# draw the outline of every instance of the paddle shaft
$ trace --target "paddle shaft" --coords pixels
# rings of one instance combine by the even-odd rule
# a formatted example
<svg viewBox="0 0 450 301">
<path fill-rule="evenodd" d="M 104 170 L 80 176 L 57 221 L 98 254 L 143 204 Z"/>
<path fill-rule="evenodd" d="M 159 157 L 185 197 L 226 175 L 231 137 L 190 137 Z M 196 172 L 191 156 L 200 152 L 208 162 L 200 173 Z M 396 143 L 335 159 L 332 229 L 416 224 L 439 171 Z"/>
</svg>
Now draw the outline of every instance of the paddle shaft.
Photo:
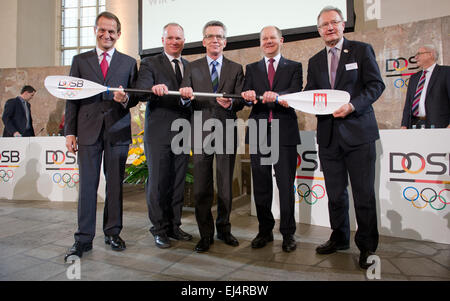
<svg viewBox="0 0 450 301">
<path fill-rule="evenodd" d="M 194 97 L 195 96 L 204 97 L 214 97 L 233 98 L 242 99 L 244 98 L 240 95 L 223 93 L 215 93 L 197 92 L 193 92 Z M 131 89 L 113 88 L 107 88 L 107 91 L 113 91 L 111 92 L 120 91 L 131 93 L 148 93 L 155 94 L 150 90 Z M 168 95 L 179 96 L 181 96 L 181 93 L 177 91 L 168 91 Z M 257 96 L 256 98 L 260 100 L 262 100 L 262 96 Z"/>
</svg>

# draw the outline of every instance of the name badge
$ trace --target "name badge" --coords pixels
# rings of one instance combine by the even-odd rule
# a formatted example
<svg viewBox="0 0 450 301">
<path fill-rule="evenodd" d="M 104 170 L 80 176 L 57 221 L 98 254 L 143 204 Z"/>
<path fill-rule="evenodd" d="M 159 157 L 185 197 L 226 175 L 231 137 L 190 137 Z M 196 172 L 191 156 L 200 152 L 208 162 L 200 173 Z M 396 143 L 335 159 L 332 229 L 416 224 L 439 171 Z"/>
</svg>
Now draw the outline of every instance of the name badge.
<svg viewBox="0 0 450 301">
<path fill-rule="evenodd" d="M 346 71 L 357 69 L 358 69 L 358 66 L 356 62 L 355 63 L 347 64 L 344 66 L 346 67 Z"/>
</svg>

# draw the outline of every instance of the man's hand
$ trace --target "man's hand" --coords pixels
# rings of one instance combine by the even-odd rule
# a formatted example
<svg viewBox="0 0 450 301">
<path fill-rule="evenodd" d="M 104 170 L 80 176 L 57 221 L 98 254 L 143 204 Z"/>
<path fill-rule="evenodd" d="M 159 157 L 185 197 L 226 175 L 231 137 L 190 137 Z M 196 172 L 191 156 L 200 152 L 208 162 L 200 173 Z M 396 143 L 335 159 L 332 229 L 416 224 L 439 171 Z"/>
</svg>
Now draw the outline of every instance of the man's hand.
<svg viewBox="0 0 450 301">
<path fill-rule="evenodd" d="M 66 146 L 69 152 L 73 153 L 74 155 L 78 150 L 77 145 L 77 141 L 75 136 L 71 135 L 66 137 Z"/>
<path fill-rule="evenodd" d="M 128 99 L 128 97 L 125 92 L 121 91 L 115 91 L 114 94 L 114 101 L 118 102 L 119 103 L 125 103 Z M 119 88 L 123 88 L 121 85 Z"/>
<path fill-rule="evenodd" d="M 220 97 L 216 98 L 216 100 L 219 104 L 220 105 L 224 108 L 227 109 L 231 106 L 232 102 L 232 99 L 230 98 L 223 98 Z"/>
<path fill-rule="evenodd" d="M 256 104 L 258 102 L 256 98 L 256 92 L 253 90 L 249 90 L 241 93 L 241 95 L 244 99 L 245 101 L 249 102 L 253 102 L 253 104 Z"/>
<path fill-rule="evenodd" d="M 263 96 L 263 103 L 268 103 L 275 102 L 277 98 L 279 95 L 276 93 L 272 91 L 266 91 Z"/>
<path fill-rule="evenodd" d="M 16 132 L 12 135 L 15 137 L 22 137 L 22 135 L 18 132 Z"/>
<path fill-rule="evenodd" d="M 187 99 L 193 100 L 194 98 L 193 93 L 193 89 L 190 87 L 183 87 L 185 88 L 180 88 L 179 91 L 181 95 L 182 98 L 186 100 Z"/>
<path fill-rule="evenodd" d="M 401 126 L 401 129 L 407 129 L 407 127 L 405 126 Z"/>
<path fill-rule="evenodd" d="M 333 116 L 336 118 L 344 118 L 349 115 L 349 114 L 353 112 L 353 107 L 349 104 L 351 103 L 346 103 L 348 104 L 345 104 L 335 111 L 333 112 Z"/>
<path fill-rule="evenodd" d="M 168 94 L 168 87 L 164 84 L 159 84 L 152 87 L 152 91 L 155 95 L 160 96 L 160 97 Z"/>
</svg>

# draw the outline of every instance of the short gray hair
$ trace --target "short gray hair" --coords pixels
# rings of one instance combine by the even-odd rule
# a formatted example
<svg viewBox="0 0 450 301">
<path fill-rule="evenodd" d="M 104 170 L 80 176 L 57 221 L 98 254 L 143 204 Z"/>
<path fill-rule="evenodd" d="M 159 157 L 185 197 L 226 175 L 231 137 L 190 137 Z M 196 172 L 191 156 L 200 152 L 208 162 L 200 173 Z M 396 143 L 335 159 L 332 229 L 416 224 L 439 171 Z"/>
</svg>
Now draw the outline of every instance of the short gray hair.
<svg viewBox="0 0 450 301">
<path fill-rule="evenodd" d="M 262 32 L 267 28 L 274 28 L 277 32 L 277 33 L 281 39 L 283 36 L 282 37 L 282 32 L 277 26 L 271 25 L 267 26 L 266 26 L 261 29 L 260 33 L 260 37 L 261 39 Z"/>
<path fill-rule="evenodd" d="M 424 47 L 422 48 L 425 48 L 430 51 L 433 55 L 435 62 L 437 62 L 439 57 L 439 52 L 436 46 L 432 44 L 427 44 L 422 46 Z"/>
<path fill-rule="evenodd" d="M 184 30 L 182 26 L 177 23 L 172 22 L 167 24 L 163 27 L 163 38 L 165 34 L 168 27 L 171 26 L 176 26 L 180 28 L 182 31 L 184 35 Z"/>
<path fill-rule="evenodd" d="M 317 25 L 319 25 L 319 20 L 321 15 L 326 12 L 334 11 L 339 14 L 340 17 L 343 22 L 344 20 L 343 14 L 342 12 L 338 7 L 330 6 L 325 6 L 320 12 L 317 18 Z"/>
<path fill-rule="evenodd" d="M 224 32 L 224 38 L 226 38 L 227 32 L 226 26 L 221 22 L 220 21 L 212 20 L 214 21 L 210 21 L 204 25 L 203 30 L 203 36 L 205 36 L 206 30 L 209 27 L 215 26 L 222 27 L 222 28 Z"/>
</svg>

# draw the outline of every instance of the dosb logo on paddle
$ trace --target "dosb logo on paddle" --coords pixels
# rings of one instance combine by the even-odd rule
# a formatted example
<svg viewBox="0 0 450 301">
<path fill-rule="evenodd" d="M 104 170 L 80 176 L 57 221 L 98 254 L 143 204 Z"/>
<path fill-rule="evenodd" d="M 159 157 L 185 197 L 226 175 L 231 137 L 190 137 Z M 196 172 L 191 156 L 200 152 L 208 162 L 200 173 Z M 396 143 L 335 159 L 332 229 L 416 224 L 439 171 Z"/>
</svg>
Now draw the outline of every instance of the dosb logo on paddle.
<svg viewBox="0 0 450 301">
<path fill-rule="evenodd" d="M 314 93 L 313 106 L 317 111 L 324 111 L 327 107 L 327 94 L 323 93 Z"/>
<path fill-rule="evenodd" d="M 58 87 L 60 89 L 68 89 L 83 88 L 84 84 L 84 81 L 82 80 L 77 80 L 71 81 L 61 80 L 60 82 L 59 80 Z"/>
</svg>

